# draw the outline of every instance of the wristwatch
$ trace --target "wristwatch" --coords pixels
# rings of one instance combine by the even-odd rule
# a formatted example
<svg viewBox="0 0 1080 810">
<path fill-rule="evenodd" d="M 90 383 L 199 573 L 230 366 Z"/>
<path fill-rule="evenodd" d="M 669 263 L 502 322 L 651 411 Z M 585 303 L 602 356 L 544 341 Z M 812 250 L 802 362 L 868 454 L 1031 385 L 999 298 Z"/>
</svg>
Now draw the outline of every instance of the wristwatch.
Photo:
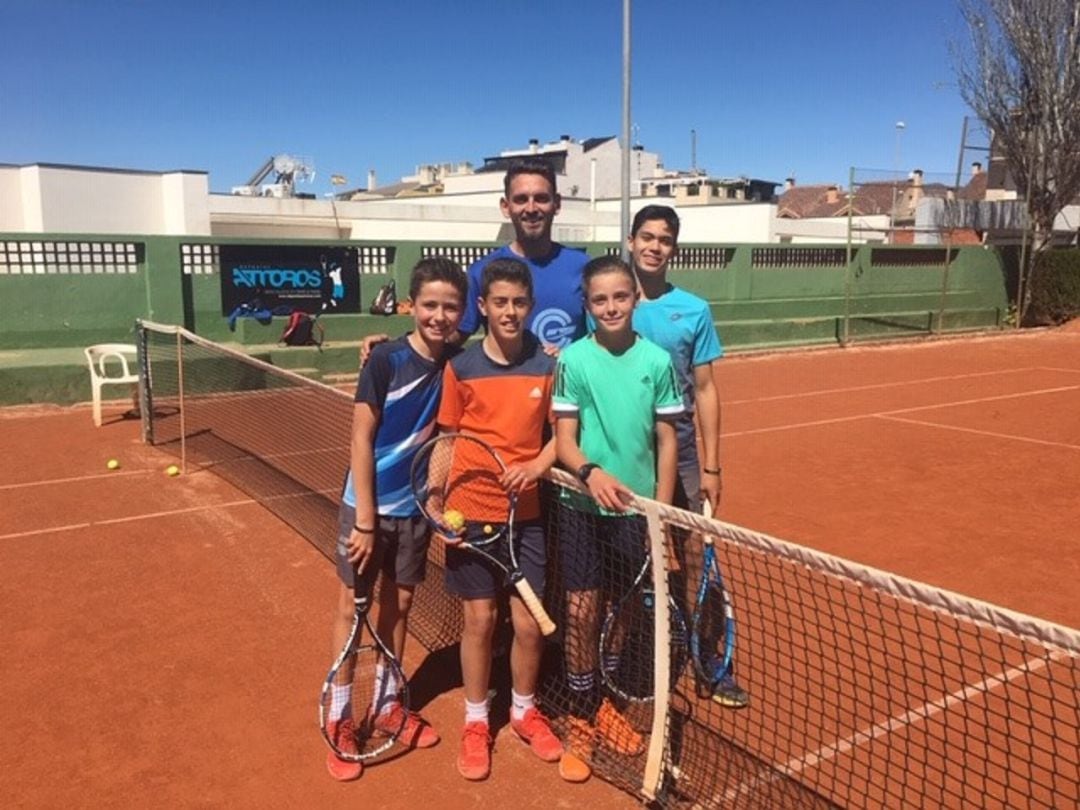
<svg viewBox="0 0 1080 810">
<path fill-rule="evenodd" d="M 599 468 L 599 464 L 589 462 L 578 468 L 576 474 L 578 478 L 583 484 L 587 483 L 589 477 L 593 470 Z"/>
</svg>

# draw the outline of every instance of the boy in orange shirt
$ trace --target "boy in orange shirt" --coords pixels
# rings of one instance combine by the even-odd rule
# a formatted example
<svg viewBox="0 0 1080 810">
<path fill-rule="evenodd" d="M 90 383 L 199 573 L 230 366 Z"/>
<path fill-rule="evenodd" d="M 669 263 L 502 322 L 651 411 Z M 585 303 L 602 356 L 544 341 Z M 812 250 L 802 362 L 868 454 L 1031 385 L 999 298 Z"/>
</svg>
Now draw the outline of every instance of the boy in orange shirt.
<svg viewBox="0 0 1080 810">
<path fill-rule="evenodd" d="M 524 575 L 537 594 L 543 594 L 546 559 L 545 538 L 541 521 L 538 480 L 555 461 L 554 440 L 544 441 L 545 429 L 550 425 L 550 406 L 555 360 L 545 354 L 538 339 L 525 329 L 525 320 L 533 304 L 533 284 L 528 266 L 516 259 L 495 259 L 483 269 L 478 307 L 487 320 L 489 330 L 482 341 L 471 346 L 448 363 L 437 421 L 441 431 L 471 434 L 491 445 L 508 467 L 502 484 L 518 493 L 514 538 L 520 544 L 519 561 Z M 492 639 L 498 612 L 496 598 L 509 587 L 505 575 L 479 556 L 448 543 L 446 554 L 446 588 L 462 598 L 464 617 L 461 658 L 465 697 L 465 724 L 457 767 L 464 779 L 483 780 L 491 773 L 491 744 L 487 702 L 492 660 Z M 512 685 L 511 728 L 543 761 L 558 762 L 564 749 L 535 703 L 535 693 L 544 641 L 539 626 L 513 588 L 509 588 L 514 635 L 510 655 Z"/>
</svg>

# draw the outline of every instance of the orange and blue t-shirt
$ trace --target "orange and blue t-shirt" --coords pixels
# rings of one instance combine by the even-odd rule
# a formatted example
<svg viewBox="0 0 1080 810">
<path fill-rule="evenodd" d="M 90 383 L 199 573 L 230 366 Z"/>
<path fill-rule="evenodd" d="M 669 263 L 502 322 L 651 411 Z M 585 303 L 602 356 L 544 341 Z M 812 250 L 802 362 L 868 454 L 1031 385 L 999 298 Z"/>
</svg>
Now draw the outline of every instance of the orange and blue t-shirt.
<svg viewBox="0 0 1080 810">
<path fill-rule="evenodd" d="M 507 466 L 530 462 L 538 456 L 547 438 L 545 428 L 553 421 L 550 408 L 555 364 L 555 359 L 545 354 L 538 340 L 530 333 L 525 333 L 523 352 L 514 363 L 504 364 L 491 359 L 483 349 L 482 343 L 475 343 L 448 363 L 444 372 L 442 395 L 437 420 L 440 429 L 470 434 L 491 445 Z M 505 496 L 501 491 L 486 494 L 475 493 L 484 503 L 480 510 L 484 514 L 466 514 L 470 520 L 505 520 Z M 534 484 L 519 492 L 516 520 L 533 520 L 540 516 L 538 486 Z"/>
</svg>

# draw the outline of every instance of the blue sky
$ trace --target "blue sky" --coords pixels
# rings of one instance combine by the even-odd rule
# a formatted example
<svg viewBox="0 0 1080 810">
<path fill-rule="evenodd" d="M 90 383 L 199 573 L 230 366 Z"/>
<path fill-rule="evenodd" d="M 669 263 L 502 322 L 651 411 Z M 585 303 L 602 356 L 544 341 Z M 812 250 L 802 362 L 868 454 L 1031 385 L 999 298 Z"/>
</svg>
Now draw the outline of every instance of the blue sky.
<svg viewBox="0 0 1080 810">
<path fill-rule="evenodd" d="M 367 169 L 375 169 L 382 184 L 395 181 L 420 163 L 471 160 L 568 134 L 576 138 L 618 134 L 621 127 L 621 0 L 486 0 L 310 1 L 0 0 L 5 32 L 0 64 L 0 163 L 50 162 L 153 170 L 192 169 L 209 171 L 211 190 L 224 191 L 248 178 L 269 155 L 285 152 L 313 158 L 317 181 L 300 189 L 325 194 L 331 173 L 344 174 L 352 187 L 365 185 Z M 661 154 L 668 168 L 689 168 L 691 128 L 697 132 L 697 165 L 718 176 L 744 175 L 780 181 L 793 172 L 799 183 L 847 182 L 849 165 L 890 170 L 896 162 L 898 119 L 907 124 L 900 137 L 900 168 L 955 172 L 965 106 L 957 93 L 948 44 L 963 33 L 954 0 L 635 0 L 634 5 L 633 119 L 642 145 Z"/>
</svg>

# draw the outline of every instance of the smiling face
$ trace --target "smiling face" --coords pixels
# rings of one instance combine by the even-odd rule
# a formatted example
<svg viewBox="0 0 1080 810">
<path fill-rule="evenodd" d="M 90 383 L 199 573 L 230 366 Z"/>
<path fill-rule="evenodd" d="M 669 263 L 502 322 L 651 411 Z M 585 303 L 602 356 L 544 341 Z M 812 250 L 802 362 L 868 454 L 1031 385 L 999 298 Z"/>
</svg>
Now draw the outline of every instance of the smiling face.
<svg viewBox="0 0 1080 810">
<path fill-rule="evenodd" d="M 660 274 L 666 272 L 668 264 L 677 251 L 677 237 L 667 222 L 662 219 L 644 221 L 633 236 L 628 237 L 628 243 L 633 265 L 639 274 L 644 275 Z"/>
<path fill-rule="evenodd" d="M 522 244 L 545 243 L 550 240 L 553 220 L 560 207 L 560 199 L 553 186 L 543 175 L 531 173 L 521 173 L 511 179 L 507 195 L 500 202 L 501 211 L 511 222 L 514 228 L 517 241 Z"/>
<path fill-rule="evenodd" d="M 532 306 L 532 302 L 527 287 L 520 282 L 507 280 L 497 280 L 490 283 L 486 296 L 480 298 L 478 302 L 480 310 L 487 320 L 489 332 L 498 340 L 513 340 L 521 336 L 525 327 L 525 320 Z"/>
<path fill-rule="evenodd" d="M 613 268 L 596 273 L 588 280 L 585 292 L 588 311 L 595 321 L 597 330 L 608 335 L 616 335 L 630 331 L 632 314 L 637 298 L 637 293 L 633 280 L 628 271 L 618 268 Z"/>
<path fill-rule="evenodd" d="M 456 330 L 463 313 L 463 300 L 458 288 L 446 281 L 436 280 L 423 283 L 413 300 L 413 314 L 416 331 L 424 341 L 430 345 L 438 345 L 444 343 Z"/>
</svg>

